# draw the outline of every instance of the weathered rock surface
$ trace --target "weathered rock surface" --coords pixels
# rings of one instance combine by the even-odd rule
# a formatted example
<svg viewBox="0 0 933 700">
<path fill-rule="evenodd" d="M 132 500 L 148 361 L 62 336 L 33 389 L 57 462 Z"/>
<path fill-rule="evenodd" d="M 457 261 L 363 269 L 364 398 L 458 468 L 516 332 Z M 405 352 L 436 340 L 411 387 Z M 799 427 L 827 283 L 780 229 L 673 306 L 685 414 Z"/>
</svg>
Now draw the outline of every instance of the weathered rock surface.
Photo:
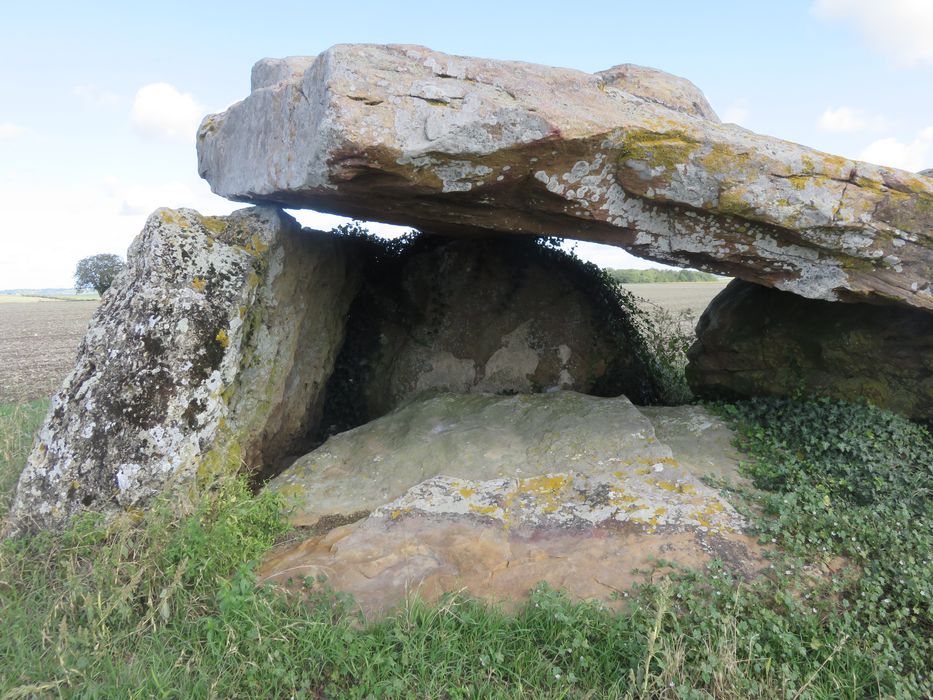
<svg viewBox="0 0 933 700">
<path fill-rule="evenodd" d="M 509 604 L 521 601 L 535 585 L 542 581 L 579 599 L 596 599 L 615 605 L 637 579 L 637 570 L 650 570 L 661 559 L 698 570 L 715 557 L 739 575 L 751 577 L 766 564 L 756 541 L 741 533 L 746 521 L 714 491 L 667 457 L 653 464 L 619 460 L 594 476 L 573 472 L 550 473 L 530 478 L 507 478 L 479 481 L 442 476 L 429 479 L 408 490 L 402 497 L 375 510 L 369 517 L 269 555 L 261 568 L 260 578 L 285 584 L 323 575 L 334 589 L 351 593 L 366 614 L 378 614 L 396 605 L 414 592 L 431 601 L 446 591 L 462 591 L 494 602 Z"/>
<path fill-rule="evenodd" d="M 302 457 L 266 486 L 288 496 L 295 506 L 291 520 L 298 525 L 311 525 L 323 516 L 368 512 L 400 496 L 417 484 L 438 475 L 475 480 L 513 477 L 528 478 L 552 472 L 610 472 L 626 465 L 666 464 L 672 462 L 671 449 L 657 442 L 651 424 L 626 397 L 603 398 L 568 392 L 508 396 L 446 394 L 415 401 L 386 416 L 333 437 L 312 452 Z"/>
<path fill-rule="evenodd" d="M 624 394 L 637 403 L 655 400 L 660 391 L 647 364 L 648 352 L 629 314 L 593 272 L 561 251 L 543 247 L 529 239 L 452 239 L 424 235 L 398 258 L 367 268 L 363 287 L 350 312 L 346 342 L 330 386 L 327 408 L 345 419 L 338 429 L 351 428 L 383 415 L 414 396 L 430 392 L 515 394 L 565 389 L 604 396 Z"/>
<path fill-rule="evenodd" d="M 695 394 L 708 397 L 745 397 L 759 395 L 791 395 L 800 391 L 854 401 L 863 399 L 916 419 L 933 420 L 933 315 L 918 310 L 858 304 L 843 305 L 804 299 L 791 294 L 736 280 L 714 299 L 697 324 L 697 340 L 690 351 L 687 378 Z"/>
<path fill-rule="evenodd" d="M 339 45 L 317 56 L 259 62 L 254 71 L 251 95 L 222 114 L 206 117 L 198 133 L 199 170 L 218 194 L 240 201 L 272 202 L 409 225 L 433 232 L 467 234 L 482 231 L 553 235 L 620 245 L 645 258 L 725 273 L 815 299 L 895 303 L 933 310 L 933 181 L 923 176 L 837 157 L 716 121 L 699 91 L 685 81 L 645 69 L 622 66 L 595 74 L 530 64 L 450 56 L 416 46 Z"/>
<path fill-rule="evenodd" d="M 359 281 L 335 237 L 301 228 L 293 219 L 274 207 L 258 207 L 214 219 L 190 210 L 157 209 L 129 250 L 127 268 L 104 297 L 81 346 L 76 365 L 54 400 L 20 480 L 10 516 L 13 531 L 58 525 L 83 508 L 109 513 L 142 506 L 167 485 L 184 485 L 197 475 L 220 469 L 253 468 L 277 458 L 320 417 L 323 389 L 342 339 L 344 318 Z"/>
<path fill-rule="evenodd" d="M 697 477 L 708 477 L 733 483 L 749 483 L 740 473 L 739 465 L 742 457 L 733 445 L 735 434 L 721 419 L 701 405 L 683 405 L 679 406 L 643 406 L 638 409 L 651 423 L 657 439 L 671 449 L 674 460 Z"/>
</svg>

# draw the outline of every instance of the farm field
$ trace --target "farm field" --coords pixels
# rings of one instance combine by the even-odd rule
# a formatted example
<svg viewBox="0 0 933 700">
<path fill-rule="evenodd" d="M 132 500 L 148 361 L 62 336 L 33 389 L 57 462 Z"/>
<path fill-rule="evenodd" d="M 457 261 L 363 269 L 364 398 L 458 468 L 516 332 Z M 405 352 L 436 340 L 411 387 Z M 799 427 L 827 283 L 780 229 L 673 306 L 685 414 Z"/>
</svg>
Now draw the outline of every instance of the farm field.
<svg viewBox="0 0 933 700">
<path fill-rule="evenodd" d="M 722 282 L 689 282 L 622 284 L 622 287 L 636 296 L 654 305 L 659 306 L 676 315 L 689 311 L 695 323 L 712 299 L 727 286 L 728 281 Z"/>
<path fill-rule="evenodd" d="M 71 369 L 79 344 L 85 333 L 89 319 L 98 305 L 98 301 L 60 301 L 37 297 L 0 296 L 0 405 L 20 402 L 46 397 L 57 391 L 62 380 Z"/>
</svg>

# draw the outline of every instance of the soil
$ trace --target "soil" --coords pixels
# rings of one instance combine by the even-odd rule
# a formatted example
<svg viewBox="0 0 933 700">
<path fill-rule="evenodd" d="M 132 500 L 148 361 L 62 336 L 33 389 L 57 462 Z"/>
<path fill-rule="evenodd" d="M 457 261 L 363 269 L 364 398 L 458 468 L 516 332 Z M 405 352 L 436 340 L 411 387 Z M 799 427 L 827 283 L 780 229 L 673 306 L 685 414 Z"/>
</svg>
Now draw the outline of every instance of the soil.
<svg viewBox="0 0 933 700">
<path fill-rule="evenodd" d="M 721 282 L 689 282 L 625 284 L 621 286 L 650 305 L 656 305 L 676 314 L 686 311 L 695 322 L 706 308 L 711 300 L 727 286 L 729 280 Z"/>
<path fill-rule="evenodd" d="M 73 365 L 79 345 L 86 331 L 88 322 L 98 305 L 97 301 L 43 301 L 31 303 L 0 303 L 0 405 L 48 397 L 57 391 Z"/>
</svg>

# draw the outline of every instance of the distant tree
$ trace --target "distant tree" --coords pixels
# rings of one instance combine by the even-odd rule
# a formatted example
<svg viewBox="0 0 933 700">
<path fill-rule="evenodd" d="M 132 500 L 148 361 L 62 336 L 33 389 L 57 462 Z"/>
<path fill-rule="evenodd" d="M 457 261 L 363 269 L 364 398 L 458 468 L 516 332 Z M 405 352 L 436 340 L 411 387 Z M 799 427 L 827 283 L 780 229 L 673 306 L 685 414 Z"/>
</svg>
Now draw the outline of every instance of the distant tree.
<svg viewBox="0 0 933 700">
<path fill-rule="evenodd" d="M 608 273 L 612 279 L 621 284 L 640 283 L 692 282 L 714 282 L 725 281 L 727 278 L 703 272 L 691 270 L 665 270 L 653 268 L 647 269 L 607 269 Z"/>
<path fill-rule="evenodd" d="M 118 255 L 110 254 L 97 254 L 83 259 L 78 262 L 74 276 L 76 290 L 88 289 L 93 288 L 97 293 L 102 295 L 108 289 L 119 272 L 125 267 L 125 263 Z"/>
</svg>

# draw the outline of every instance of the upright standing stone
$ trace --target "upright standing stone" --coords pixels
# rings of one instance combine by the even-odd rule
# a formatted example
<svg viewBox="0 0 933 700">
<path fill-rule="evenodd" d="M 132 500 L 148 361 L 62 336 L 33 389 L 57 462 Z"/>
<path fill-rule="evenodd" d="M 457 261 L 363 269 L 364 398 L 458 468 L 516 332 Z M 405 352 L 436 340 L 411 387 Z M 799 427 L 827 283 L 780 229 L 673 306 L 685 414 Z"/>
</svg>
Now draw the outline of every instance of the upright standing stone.
<svg viewBox="0 0 933 700">
<path fill-rule="evenodd" d="M 804 298 L 734 279 L 710 304 L 697 324 L 697 339 L 690 350 L 687 377 L 693 392 L 702 397 L 731 399 L 763 395 L 791 395 L 802 392 L 853 401 L 866 399 L 879 406 L 919 420 L 933 420 L 933 314 L 916 309 L 857 304 L 837 304 Z"/>
<path fill-rule="evenodd" d="M 127 267 L 105 295 L 80 348 L 77 364 L 57 395 L 21 478 L 9 518 L 14 531 L 58 526 L 85 507 L 108 514 L 143 505 L 170 484 L 182 486 L 205 472 L 256 468 L 275 460 L 292 442 L 300 440 L 320 417 L 324 386 L 343 338 L 343 321 L 359 280 L 336 237 L 302 229 L 295 220 L 274 207 L 242 209 L 227 217 L 205 217 L 192 210 L 157 209 L 129 250 Z"/>
</svg>

